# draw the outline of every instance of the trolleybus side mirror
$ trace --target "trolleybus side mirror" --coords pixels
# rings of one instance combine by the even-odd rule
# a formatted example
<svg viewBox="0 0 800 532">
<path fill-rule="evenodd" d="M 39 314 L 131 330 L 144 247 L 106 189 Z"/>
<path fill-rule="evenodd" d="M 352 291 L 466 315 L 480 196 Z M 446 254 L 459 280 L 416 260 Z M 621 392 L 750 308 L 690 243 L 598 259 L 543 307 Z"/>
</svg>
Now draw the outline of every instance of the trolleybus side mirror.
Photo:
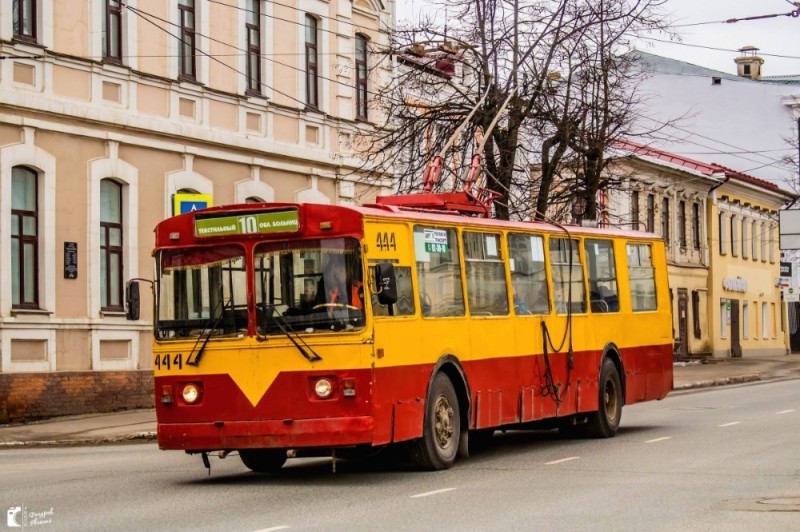
<svg viewBox="0 0 800 532">
<path fill-rule="evenodd" d="M 392 304 L 396 303 L 398 298 L 397 293 L 397 284 L 393 264 L 388 262 L 380 262 L 375 267 L 375 277 L 378 299 L 381 304 Z"/>
<path fill-rule="evenodd" d="M 131 280 L 126 283 L 125 299 L 126 301 L 126 318 L 129 320 L 139 320 L 140 310 L 139 285 L 138 280 Z"/>
</svg>

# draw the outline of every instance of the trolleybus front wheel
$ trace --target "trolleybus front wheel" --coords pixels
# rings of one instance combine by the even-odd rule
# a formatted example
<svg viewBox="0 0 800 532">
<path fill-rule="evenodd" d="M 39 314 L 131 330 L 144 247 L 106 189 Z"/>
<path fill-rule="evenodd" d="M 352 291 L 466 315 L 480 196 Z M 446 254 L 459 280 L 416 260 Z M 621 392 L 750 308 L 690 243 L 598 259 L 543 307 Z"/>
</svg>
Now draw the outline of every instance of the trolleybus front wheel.
<svg viewBox="0 0 800 532">
<path fill-rule="evenodd" d="M 411 455 L 414 462 L 418 467 L 429 470 L 440 470 L 449 468 L 453 463 L 457 454 L 460 438 L 460 413 L 458 399 L 452 383 L 447 375 L 440 372 L 435 376 L 430 388 L 424 418 L 423 437 L 414 443 L 411 450 Z"/>
<path fill-rule="evenodd" d="M 605 358 L 602 364 L 598 386 L 599 395 L 598 410 L 589 416 L 588 424 L 586 428 L 589 436 L 597 438 L 609 438 L 615 435 L 620 424 L 623 401 L 621 382 L 617 367 L 610 358 Z"/>
<path fill-rule="evenodd" d="M 238 452 L 244 465 L 249 469 L 255 472 L 262 473 L 270 473 L 279 471 L 287 460 L 287 453 L 285 449 L 242 449 Z"/>
</svg>

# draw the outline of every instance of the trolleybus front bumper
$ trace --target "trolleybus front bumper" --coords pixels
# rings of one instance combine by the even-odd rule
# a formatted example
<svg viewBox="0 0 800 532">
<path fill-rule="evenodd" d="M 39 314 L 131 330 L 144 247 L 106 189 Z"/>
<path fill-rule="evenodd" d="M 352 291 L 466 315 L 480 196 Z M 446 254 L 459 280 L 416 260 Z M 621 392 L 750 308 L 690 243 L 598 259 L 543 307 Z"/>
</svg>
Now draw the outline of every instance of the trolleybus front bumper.
<svg viewBox="0 0 800 532">
<path fill-rule="evenodd" d="M 353 417 L 248 421 L 225 421 L 194 423 L 158 423 L 157 434 L 159 448 L 165 450 L 207 451 L 214 450 L 258 448 L 324 448 L 372 443 L 375 425 L 373 416 L 357 416 Z"/>
</svg>

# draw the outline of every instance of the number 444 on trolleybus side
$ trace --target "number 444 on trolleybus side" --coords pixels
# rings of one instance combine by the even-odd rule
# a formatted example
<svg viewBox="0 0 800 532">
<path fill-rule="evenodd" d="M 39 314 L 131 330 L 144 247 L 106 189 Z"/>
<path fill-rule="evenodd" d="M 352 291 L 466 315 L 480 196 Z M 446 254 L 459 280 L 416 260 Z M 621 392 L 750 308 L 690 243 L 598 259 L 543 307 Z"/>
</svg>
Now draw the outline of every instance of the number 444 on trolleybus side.
<svg viewBox="0 0 800 532">
<path fill-rule="evenodd" d="M 488 219 L 460 214 L 458 209 L 415 208 L 392 196 L 362 207 L 303 204 L 251 204 L 214 207 L 169 218 L 156 226 L 153 360 L 159 447 L 201 454 L 207 465 L 210 452 L 237 452 L 246 467 L 263 473 L 281 468 L 289 455 L 370 453 L 404 441 L 414 462 L 423 469 L 445 469 L 489 439 L 496 429 L 549 427 L 570 433 L 610 438 L 618 431 L 623 405 L 664 397 L 672 388 L 672 332 L 664 241 L 652 234 Z M 128 317 L 139 318 L 138 284 L 131 280 L 128 287 Z"/>
</svg>

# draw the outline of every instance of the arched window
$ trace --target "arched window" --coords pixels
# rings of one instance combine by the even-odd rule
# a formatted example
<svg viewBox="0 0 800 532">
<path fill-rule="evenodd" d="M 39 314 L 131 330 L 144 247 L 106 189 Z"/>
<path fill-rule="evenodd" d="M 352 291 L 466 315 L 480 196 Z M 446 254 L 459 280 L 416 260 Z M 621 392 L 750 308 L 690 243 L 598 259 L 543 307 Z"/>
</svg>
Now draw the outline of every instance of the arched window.
<svg viewBox="0 0 800 532">
<path fill-rule="evenodd" d="M 356 35 L 355 62 L 355 78 L 356 100 L 356 118 L 367 120 L 367 88 L 368 84 L 367 53 L 367 38 L 361 35 Z"/>
<path fill-rule="evenodd" d="M 265 201 L 264 200 L 258 197 L 252 196 L 245 198 L 245 203 L 262 203 Z"/>
<path fill-rule="evenodd" d="M 24 166 L 17 166 L 12 169 L 11 214 L 11 269 L 12 291 L 12 307 L 21 308 L 39 308 L 38 265 L 39 246 L 38 225 L 38 177 L 36 172 Z"/>
<path fill-rule="evenodd" d="M 123 280 L 123 224 L 122 201 L 122 185 L 110 179 L 103 179 L 100 184 L 100 270 L 101 306 L 102 310 L 119 311 L 124 311 L 122 292 Z"/>
</svg>

